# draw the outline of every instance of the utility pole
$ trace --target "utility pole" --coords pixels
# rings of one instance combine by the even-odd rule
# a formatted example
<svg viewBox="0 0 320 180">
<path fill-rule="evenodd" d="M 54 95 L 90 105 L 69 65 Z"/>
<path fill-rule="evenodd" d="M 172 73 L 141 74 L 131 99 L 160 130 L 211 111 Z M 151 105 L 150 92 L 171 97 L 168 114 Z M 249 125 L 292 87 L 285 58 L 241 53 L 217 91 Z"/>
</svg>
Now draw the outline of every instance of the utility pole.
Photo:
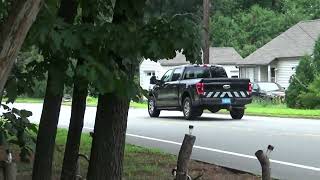
<svg viewBox="0 0 320 180">
<path fill-rule="evenodd" d="M 209 12 L 210 4 L 209 0 L 203 0 L 203 27 L 204 31 L 203 36 L 204 41 L 203 48 L 203 64 L 209 64 Z"/>
</svg>

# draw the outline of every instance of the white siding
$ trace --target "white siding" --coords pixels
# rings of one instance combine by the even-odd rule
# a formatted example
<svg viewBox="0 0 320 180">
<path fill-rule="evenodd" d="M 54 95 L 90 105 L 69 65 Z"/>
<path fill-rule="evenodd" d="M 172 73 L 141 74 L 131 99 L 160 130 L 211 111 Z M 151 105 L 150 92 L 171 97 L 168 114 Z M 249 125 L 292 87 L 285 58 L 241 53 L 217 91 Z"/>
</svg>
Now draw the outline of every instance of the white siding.
<svg viewBox="0 0 320 180">
<path fill-rule="evenodd" d="M 276 77 L 276 82 L 282 86 L 282 87 L 286 88 L 289 86 L 289 82 L 290 78 L 295 72 L 295 68 L 299 63 L 299 62 L 298 58 L 282 58 L 281 60 L 280 58 L 277 64 Z"/>
<path fill-rule="evenodd" d="M 247 78 L 251 80 L 249 81 L 253 82 L 255 79 L 255 67 L 240 67 L 241 71 L 240 77 L 243 78 Z"/>
</svg>

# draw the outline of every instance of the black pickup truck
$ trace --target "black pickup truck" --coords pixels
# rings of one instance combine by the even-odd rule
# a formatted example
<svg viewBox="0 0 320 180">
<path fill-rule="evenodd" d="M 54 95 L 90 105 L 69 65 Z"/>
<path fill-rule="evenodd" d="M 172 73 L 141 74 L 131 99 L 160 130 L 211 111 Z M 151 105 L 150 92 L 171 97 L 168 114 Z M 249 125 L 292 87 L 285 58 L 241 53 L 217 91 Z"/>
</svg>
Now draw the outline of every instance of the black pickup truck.
<svg viewBox="0 0 320 180">
<path fill-rule="evenodd" d="M 184 117 L 187 119 L 193 119 L 202 115 L 204 109 L 207 109 L 213 113 L 217 112 L 222 109 L 227 109 L 233 119 L 240 119 L 244 116 L 245 105 L 251 103 L 252 99 L 251 95 L 252 91 L 252 86 L 249 79 L 228 78 L 226 72 L 223 67 L 218 66 L 198 65 L 187 65 L 168 70 L 163 76 L 161 80 L 157 80 L 154 75 L 150 80 L 150 84 L 154 85 L 152 89 L 149 91 L 148 106 L 148 112 L 151 117 L 158 117 L 161 110 L 174 110 L 183 111 Z"/>
</svg>

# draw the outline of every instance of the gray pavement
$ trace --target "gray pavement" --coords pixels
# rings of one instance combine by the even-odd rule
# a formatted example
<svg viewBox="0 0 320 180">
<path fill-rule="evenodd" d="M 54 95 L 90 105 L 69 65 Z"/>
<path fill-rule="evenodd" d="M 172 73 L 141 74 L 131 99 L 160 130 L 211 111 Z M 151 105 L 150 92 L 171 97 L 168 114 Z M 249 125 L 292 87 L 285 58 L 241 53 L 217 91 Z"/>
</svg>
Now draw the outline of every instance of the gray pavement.
<svg viewBox="0 0 320 180">
<path fill-rule="evenodd" d="M 181 112 L 161 112 L 160 118 L 150 118 L 147 113 L 147 109 L 130 109 L 128 118 L 127 143 L 148 147 L 154 147 L 173 154 L 178 154 L 179 149 L 179 145 L 182 141 L 185 133 L 188 133 L 188 127 L 191 123 L 195 128 L 193 133 L 197 138 L 192 156 L 193 159 L 250 172 L 257 174 L 261 173 L 259 164 L 253 154 L 259 149 L 265 150 L 268 144 L 275 145 L 275 150 L 271 154 L 271 159 L 272 176 L 280 179 L 307 180 L 316 180 L 320 179 L 320 159 L 319 155 L 320 143 L 320 120 L 298 119 L 250 116 L 246 116 L 241 120 L 234 120 L 230 119 L 229 115 L 215 114 L 205 114 L 200 118 L 194 121 L 183 120 Z M 40 118 L 42 106 L 41 104 L 17 104 L 16 107 L 32 110 L 34 114 L 31 118 L 32 122 L 38 123 Z M 86 131 L 90 131 L 94 127 L 95 107 L 87 107 L 84 126 Z M 59 127 L 68 127 L 71 108 L 67 106 L 63 106 L 60 114 Z"/>
</svg>

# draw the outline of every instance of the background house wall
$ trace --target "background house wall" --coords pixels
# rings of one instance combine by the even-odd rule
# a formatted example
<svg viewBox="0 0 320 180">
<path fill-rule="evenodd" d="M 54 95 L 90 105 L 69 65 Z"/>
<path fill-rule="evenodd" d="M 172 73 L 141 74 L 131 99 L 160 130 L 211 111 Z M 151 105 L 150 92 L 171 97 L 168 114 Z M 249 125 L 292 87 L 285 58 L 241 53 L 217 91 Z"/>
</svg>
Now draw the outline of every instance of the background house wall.
<svg viewBox="0 0 320 180">
<path fill-rule="evenodd" d="M 282 87 L 286 88 L 288 87 L 290 83 L 289 82 L 290 78 L 295 72 L 295 68 L 298 66 L 299 62 L 299 57 L 294 57 L 296 58 L 282 58 L 278 59 L 276 73 L 276 82 L 282 86 Z"/>
<path fill-rule="evenodd" d="M 247 67 L 240 67 L 240 78 L 246 78 L 250 79 L 251 82 L 254 82 L 256 78 L 255 76 L 255 72 L 256 66 L 249 66 Z"/>
</svg>

